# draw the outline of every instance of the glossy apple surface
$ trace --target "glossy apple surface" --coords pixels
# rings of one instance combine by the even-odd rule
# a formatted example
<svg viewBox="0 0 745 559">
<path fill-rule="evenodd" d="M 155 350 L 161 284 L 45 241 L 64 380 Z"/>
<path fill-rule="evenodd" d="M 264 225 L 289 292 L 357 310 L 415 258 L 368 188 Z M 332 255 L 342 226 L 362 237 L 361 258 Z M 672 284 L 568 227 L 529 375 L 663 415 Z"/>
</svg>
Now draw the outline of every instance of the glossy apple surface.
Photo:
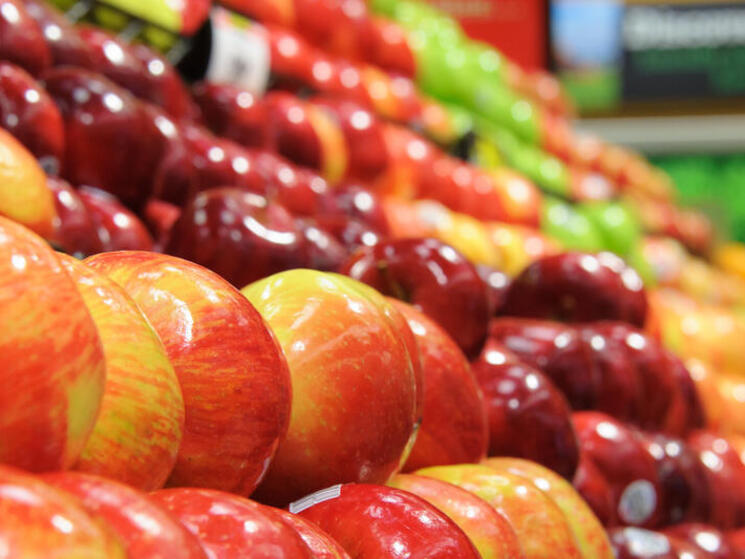
<svg viewBox="0 0 745 559">
<path fill-rule="evenodd" d="M 529 265 L 512 283 L 506 295 L 500 314 L 573 321 L 612 320 L 625 321 L 642 328 L 646 318 L 647 303 L 642 281 L 638 274 L 618 257 L 610 253 L 590 254 L 571 252 L 543 258 Z"/>
<path fill-rule="evenodd" d="M 286 209 L 278 204 L 271 204 L 262 196 L 235 188 L 217 188 L 200 193 L 186 205 L 171 230 L 169 242 L 165 249 L 167 253 L 193 261 L 216 272 L 239 288 L 257 280 L 291 268 L 304 267 L 305 261 L 304 239 L 294 219 Z"/>
<path fill-rule="evenodd" d="M 489 307 L 492 314 L 496 313 L 497 309 L 503 304 L 504 296 L 511 280 L 507 274 L 500 270 L 484 264 L 477 264 L 476 268 L 479 274 L 488 287 L 489 293 Z"/>
<path fill-rule="evenodd" d="M 543 491 L 550 497 L 563 513 L 571 529 L 583 558 L 590 559 L 613 559 L 613 554 L 603 526 L 590 508 L 569 482 L 554 472 L 534 462 L 527 460 L 511 458 L 489 458 L 482 463 L 498 471 L 510 473 L 521 476 L 532 481 L 537 488 Z"/>
<path fill-rule="evenodd" d="M 51 98 L 41 85 L 21 68 L 7 62 L 0 62 L 0 122 L 4 128 L 12 134 L 38 158 L 48 171 L 54 173 L 58 172 L 64 153 L 64 128 L 62 116 Z"/>
<path fill-rule="evenodd" d="M 112 195 L 102 190 L 96 188 L 83 186 L 78 189 L 78 195 L 85 206 L 91 218 L 98 230 L 98 235 L 103 241 L 103 251 L 126 250 L 141 250 L 148 251 L 153 249 L 153 240 L 148 230 L 139 218 L 122 204 Z"/>
<path fill-rule="evenodd" d="M 0 5 L 0 59 L 8 61 L 22 67 L 34 76 L 38 75 L 51 65 L 51 55 L 41 30 L 37 23 L 29 14 L 20 0 L 1 0 Z"/>
<path fill-rule="evenodd" d="M 509 456 L 529 459 L 544 465 L 568 479 L 574 475 L 579 458 L 579 449 L 571 418 L 571 411 L 565 397 L 552 382 L 537 369 L 524 363 L 508 350 L 494 340 L 488 339 L 477 361 L 472 362 L 472 370 L 482 391 L 487 411 L 489 439 L 488 456 Z"/>
<path fill-rule="evenodd" d="M 81 39 L 75 26 L 61 13 L 49 3 L 44 0 L 22 0 L 29 15 L 36 20 L 43 34 L 44 39 L 51 54 L 52 66 L 69 65 L 90 68 L 93 62 L 93 57 L 87 44 Z"/>
<path fill-rule="evenodd" d="M 44 483 L 37 477 L 4 465 L 0 465 L 0 512 L 4 519 L 0 526 L 0 547 L 7 558 L 46 557 L 104 559 L 124 559 L 128 557 L 117 538 L 101 520 L 86 513 L 75 498 Z"/>
<path fill-rule="evenodd" d="M 737 559 L 741 556 L 737 550 L 731 545 L 726 535 L 712 526 L 704 524 L 692 523 L 680 524 L 666 528 L 664 532 L 669 535 L 692 544 L 706 554 L 712 559 Z"/>
<path fill-rule="evenodd" d="M 135 251 L 122 251 L 94 256 L 84 262 L 119 284 L 136 302 L 161 339 L 180 382 L 185 404 L 185 421 L 184 432 L 175 467 L 169 479 L 169 485 L 190 485 L 225 489 L 249 495 L 264 474 L 280 440 L 286 431 L 290 408 L 290 387 L 287 366 L 276 340 L 258 313 L 241 294 L 220 277 L 200 266 L 171 256 Z"/>
<path fill-rule="evenodd" d="M 77 257 L 84 257 L 103 251 L 103 244 L 97 227 L 75 189 L 66 181 L 57 177 L 47 176 L 47 185 L 54 195 L 55 206 L 57 217 L 54 222 L 54 232 L 47 238 L 57 249 Z"/>
<path fill-rule="evenodd" d="M 484 499 L 509 521 L 516 534 L 527 559 L 572 558 L 582 557 L 576 541 L 567 521 L 560 509 L 547 494 L 540 490 L 528 479 L 509 473 L 499 472 L 485 465 L 455 465 L 427 468 L 416 472 L 416 474 L 452 483 Z"/>
<path fill-rule="evenodd" d="M 313 523 L 297 515 L 281 509 L 271 508 L 272 512 L 277 515 L 298 534 L 309 548 L 313 554 L 314 559 L 350 559 L 350 557 L 344 549 L 339 543 Z"/>
<path fill-rule="evenodd" d="M 258 559 L 313 559 L 313 554 L 298 534 L 287 526 L 266 507 L 244 498 L 220 491 L 191 488 L 175 488 L 156 491 L 150 495 L 173 515 L 197 538 L 209 559 L 231 559 L 237 557 L 250 557 Z"/>
<path fill-rule="evenodd" d="M 487 288 L 474 266 L 452 247 L 434 239 L 395 239 L 360 249 L 341 267 L 344 273 L 373 287 L 383 293 L 410 303 L 444 328 L 469 357 L 478 353 L 485 339 L 489 316 Z"/>
<path fill-rule="evenodd" d="M 316 524 L 340 543 L 351 556 L 360 559 L 375 559 L 381 557 L 399 557 L 441 559 L 479 559 L 479 554 L 464 532 L 448 517 L 426 501 L 408 492 L 378 485 L 349 483 L 336 487 L 338 495 L 325 500 L 317 499 L 306 508 L 302 501 L 293 503 L 291 508 L 304 518 Z"/>
<path fill-rule="evenodd" d="M 389 299 L 404 317 L 415 337 L 419 351 L 423 376 L 423 413 L 415 444 L 403 468 L 406 472 L 429 466 L 477 462 L 485 457 L 488 440 L 488 429 L 483 397 L 469 364 L 461 350 L 444 330 L 433 321 L 410 305 L 393 299 Z"/>
<path fill-rule="evenodd" d="M 586 502 L 603 525 L 607 527 L 617 524 L 617 516 L 615 510 L 613 492 L 609 483 L 600 470 L 587 454 L 580 453 L 580 460 L 573 481 L 573 486 Z"/>
<path fill-rule="evenodd" d="M 74 496 L 88 512 L 103 518 L 121 540 L 129 557 L 137 557 L 145 559 L 205 559 L 206 555 L 197 539 L 180 524 L 178 520 L 154 500 L 134 488 L 106 478 L 78 472 L 56 472 L 43 475 L 42 479 L 45 483 Z"/>
<path fill-rule="evenodd" d="M 398 474 L 389 481 L 388 485 L 414 494 L 427 501 L 445 514 L 461 528 L 477 549 L 483 559 L 523 559 L 525 556 L 515 533 L 508 521 L 487 502 L 473 494 L 452 484 L 440 480 L 412 474 Z"/>
<path fill-rule="evenodd" d="M 294 165 L 282 157 L 270 151 L 263 150 L 252 152 L 256 167 L 264 182 L 262 192 L 268 199 L 278 202 L 283 205 L 295 215 L 311 217 L 321 213 L 324 200 L 331 195 L 329 186 L 326 180 L 312 170 Z"/>
<path fill-rule="evenodd" d="M 292 378 L 293 398 L 290 425 L 287 436 L 281 443 L 265 479 L 255 494 L 258 500 L 272 504 L 283 504 L 334 483 L 352 481 L 383 483 L 402 465 L 418 420 L 417 377 L 406 339 L 400 329 L 403 323 L 398 312 L 383 296 L 366 286 L 341 275 L 304 270 L 293 270 L 274 275 L 247 286 L 241 291 L 257 308 L 274 332 L 286 356 Z"/>
<path fill-rule="evenodd" d="M 341 215 L 353 218 L 363 223 L 380 236 L 385 237 L 390 234 L 390 226 L 387 219 L 381 198 L 376 191 L 366 187 L 363 183 L 353 182 L 347 182 L 332 188 L 323 199 L 323 203 L 318 213 L 325 215 Z"/>
<path fill-rule="evenodd" d="M 1 374 L 4 388 L 0 393 L 0 437 L 3 441 L 0 453 L 0 462 L 32 471 L 44 471 L 68 468 L 77 460 L 92 430 L 100 407 L 105 381 L 105 358 L 96 327 L 76 287 L 47 243 L 20 225 L 0 217 L 0 265 L 2 269 L 0 351 L 6 361 Z"/>
<path fill-rule="evenodd" d="M 617 559 L 680 559 L 669 538 L 663 534 L 649 530 L 632 527 L 614 528 L 609 531 L 609 536 Z"/>
<path fill-rule="evenodd" d="M 646 450 L 640 436 L 629 427 L 605 414 L 587 411 L 573 413 L 573 419 L 581 450 L 598 468 L 611 487 L 618 519 L 622 524 L 646 527 L 655 527 L 661 519 L 662 507 L 661 498 L 662 492 L 655 462 Z"/>
<path fill-rule="evenodd" d="M 161 488 L 173 469 L 183 433 L 184 415 L 184 403 L 177 377 L 159 338 L 133 301 L 120 286 L 72 257 L 58 255 L 65 269 L 74 281 L 95 324 L 102 344 L 106 363 L 106 383 L 100 410 L 92 432 L 74 469 L 111 478 L 145 491 Z"/>
</svg>

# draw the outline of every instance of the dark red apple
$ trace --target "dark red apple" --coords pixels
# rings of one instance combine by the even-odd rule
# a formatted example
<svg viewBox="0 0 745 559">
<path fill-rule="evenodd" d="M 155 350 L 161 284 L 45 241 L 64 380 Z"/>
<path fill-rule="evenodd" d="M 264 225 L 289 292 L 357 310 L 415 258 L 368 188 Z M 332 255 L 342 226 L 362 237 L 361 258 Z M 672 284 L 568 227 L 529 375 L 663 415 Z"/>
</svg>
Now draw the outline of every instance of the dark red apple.
<svg viewBox="0 0 745 559">
<path fill-rule="evenodd" d="M 741 559 L 741 554 L 730 543 L 726 535 L 712 526 L 704 524 L 690 523 L 685 524 L 680 524 L 666 528 L 664 532 L 668 535 L 685 541 L 693 545 L 700 550 L 705 553 L 707 558 L 716 559 Z"/>
<path fill-rule="evenodd" d="M 266 507 L 242 497 L 220 491 L 192 488 L 176 488 L 156 491 L 150 495 L 177 518 L 190 532 L 196 536 L 210 559 L 233 559 L 239 557 L 249 557 L 259 559 L 313 559 L 313 554 L 298 534 Z"/>
<path fill-rule="evenodd" d="M 142 214 L 145 222 L 154 237 L 154 251 L 162 252 L 167 244 L 171 229 L 181 214 L 181 208 L 173 204 L 159 200 L 151 199 L 146 204 Z"/>
<path fill-rule="evenodd" d="M 86 70 L 69 67 L 51 69 L 45 76 L 46 87 L 60 109 L 65 122 L 66 147 L 62 175 L 73 184 L 94 186 L 112 193 L 129 206 L 139 206 L 150 196 L 154 176 L 166 149 L 166 144 L 161 133 L 142 105 L 126 91 L 104 77 Z"/>
<path fill-rule="evenodd" d="M 55 177 L 47 177 L 47 184 L 55 197 L 55 206 L 57 213 L 57 218 L 54 223 L 54 231 L 49 240 L 60 250 L 77 257 L 83 257 L 104 251 L 104 245 L 99 233 L 99 228 L 75 189 L 62 179 Z"/>
<path fill-rule="evenodd" d="M 648 454 L 641 439 L 637 433 L 622 423 L 605 414 L 597 412 L 574 412 L 573 419 L 581 450 L 598 468 L 608 482 L 613 493 L 615 510 L 621 524 L 648 527 L 657 526 L 661 519 L 662 507 L 661 501 L 662 491 L 654 459 Z"/>
<path fill-rule="evenodd" d="M 588 455 L 580 452 L 580 456 L 578 466 L 574 476 L 573 485 L 587 503 L 604 526 L 608 527 L 617 524 L 613 493 L 610 485 L 601 472 Z"/>
<path fill-rule="evenodd" d="M 688 437 L 687 442 L 690 448 L 698 454 L 698 458 L 705 468 L 710 494 L 711 504 L 709 521 L 715 526 L 721 529 L 730 529 L 741 526 L 745 523 L 745 466 L 736 451 L 726 439 L 710 431 L 700 430 L 693 433 Z"/>
<path fill-rule="evenodd" d="M 297 515 L 281 509 L 267 507 L 273 512 L 281 517 L 283 521 L 297 532 L 312 552 L 314 559 L 351 559 L 342 546 L 322 530 L 315 524 Z"/>
<path fill-rule="evenodd" d="M 662 429 L 666 432 L 682 436 L 686 435 L 689 431 L 705 427 L 706 420 L 702 402 L 694 381 L 689 370 L 679 358 L 669 350 L 664 349 L 668 366 L 676 385 L 676 390 L 680 397 L 676 399 L 677 405 L 671 406 L 663 422 Z"/>
<path fill-rule="evenodd" d="M 642 439 L 649 454 L 654 458 L 662 491 L 663 525 L 675 524 L 681 522 L 704 522 L 709 518 L 711 506 L 710 492 L 706 472 L 698 457 L 683 440 L 660 434 L 644 433 Z"/>
<path fill-rule="evenodd" d="M 642 328 L 646 320 L 647 302 L 642 280 L 636 272 L 617 256 L 610 253 L 590 254 L 574 252 L 570 252 L 542 258 L 527 266 L 513 282 L 505 297 L 500 314 L 571 321 L 614 320 L 625 321 Z"/>
<path fill-rule="evenodd" d="M 349 182 L 334 187 L 324 199 L 319 213 L 329 216 L 345 216 L 353 218 L 365 224 L 373 231 L 382 237 L 389 236 L 390 228 L 380 196 L 374 191 L 356 182 Z"/>
<path fill-rule="evenodd" d="M 41 29 L 33 17 L 29 14 L 21 0 L 0 0 L 0 60 L 8 61 L 22 67 L 32 75 L 38 76 L 51 65 L 52 58 Z"/>
<path fill-rule="evenodd" d="M 317 134 L 309 115 L 309 108 L 307 102 L 287 92 L 276 91 L 267 95 L 263 100 L 270 124 L 268 146 L 293 162 L 297 164 L 318 170 L 322 168 L 324 154 L 321 140 Z"/>
<path fill-rule="evenodd" d="M 461 350 L 445 331 L 432 320 L 411 306 L 394 299 L 389 299 L 406 320 L 418 346 L 423 377 L 423 406 L 422 419 L 414 446 L 402 470 L 411 471 L 430 466 L 478 462 L 485 457 L 488 441 L 487 420 L 483 397 L 469 364 Z"/>
<path fill-rule="evenodd" d="M 90 217 L 98 231 L 98 235 L 103 244 L 103 251 L 124 250 L 153 250 L 153 239 L 145 226 L 137 216 L 119 202 L 116 197 L 102 190 L 91 187 L 83 186 L 78 189 L 78 196 L 85 206 Z"/>
<path fill-rule="evenodd" d="M 211 269 L 238 287 L 243 287 L 256 280 L 290 268 L 301 267 L 304 262 L 304 238 L 293 217 L 280 204 L 269 204 L 265 197 L 235 188 L 217 188 L 200 193 L 185 207 L 171 230 L 169 241 L 165 249 L 167 253 L 188 259 Z"/>
<path fill-rule="evenodd" d="M 649 530 L 632 527 L 614 528 L 609 530 L 608 534 L 617 559 L 680 559 L 668 537 L 663 534 Z M 693 556 L 688 559 L 695 559 Z"/>
<path fill-rule="evenodd" d="M 357 559 L 379 559 L 383 557 L 407 557 L 413 559 L 477 559 L 481 557 L 468 538 L 456 524 L 436 508 L 412 493 L 388 487 L 368 484 L 343 484 L 311 495 L 290 505 L 290 510 L 313 522 L 339 542 L 351 556 Z"/>
<path fill-rule="evenodd" d="M 226 83 L 201 82 L 195 85 L 192 90 L 192 94 L 202 113 L 206 126 L 216 134 L 234 141 L 246 147 L 262 148 L 268 146 L 268 129 L 270 122 L 266 105 L 251 92 L 235 85 Z"/>
<path fill-rule="evenodd" d="M 571 411 L 564 395 L 538 370 L 524 363 L 514 354 L 490 338 L 477 359 L 472 364 L 472 370 L 483 392 L 489 423 L 489 456 L 509 456 L 528 459 L 539 463 L 557 472 L 568 479 L 572 480 L 579 458 L 579 449 L 571 418 Z"/>
<path fill-rule="evenodd" d="M 29 74 L 19 67 L 7 62 L 0 62 L 0 125 L 11 133 L 35 155 L 48 173 L 55 174 L 59 171 L 60 164 L 64 154 L 64 126 L 61 114 L 46 90 Z"/>
<path fill-rule="evenodd" d="M 22 0 L 29 15 L 36 20 L 41 29 L 45 40 L 51 54 L 53 66 L 68 65 L 91 68 L 93 63 L 93 54 L 87 43 L 80 38 L 77 28 L 61 13 L 49 3 L 44 0 Z"/>
<path fill-rule="evenodd" d="M 476 356 L 485 340 L 489 317 L 487 288 L 474 266 L 458 251 L 436 239 L 412 239 L 387 240 L 370 247 L 360 248 L 342 267 L 342 272 L 371 286 L 383 293 L 412 304 L 442 326 L 468 356 Z"/>
<path fill-rule="evenodd" d="M 573 409 L 594 409 L 600 383 L 599 372 L 593 365 L 592 356 L 589 347 L 582 338 L 577 328 L 563 323 L 524 318 L 505 318 L 492 319 L 489 326 L 489 336 L 513 352 L 524 362 L 538 369 L 551 379 L 564 394 Z"/>
<path fill-rule="evenodd" d="M 484 264 L 477 264 L 476 267 L 479 274 L 488 287 L 489 295 L 489 304 L 490 314 L 495 314 L 497 310 L 503 303 L 504 297 L 511 280 L 508 275 L 501 271 Z"/>
<path fill-rule="evenodd" d="M 104 519 L 122 541 L 129 557 L 151 558 L 196 559 L 207 559 L 205 553 L 197 538 L 184 528 L 182 524 L 163 507 L 145 494 L 119 482 L 88 474 L 70 471 L 45 474 L 42 478 L 44 482 L 74 496 L 88 512 L 95 514 Z"/>
<path fill-rule="evenodd" d="M 302 233 L 303 239 L 303 259 L 302 266 L 321 271 L 328 271 L 335 272 L 349 256 L 350 251 L 330 233 L 320 227 L 314 218 L 298 218 L 296 221 Z"/>
</svg>

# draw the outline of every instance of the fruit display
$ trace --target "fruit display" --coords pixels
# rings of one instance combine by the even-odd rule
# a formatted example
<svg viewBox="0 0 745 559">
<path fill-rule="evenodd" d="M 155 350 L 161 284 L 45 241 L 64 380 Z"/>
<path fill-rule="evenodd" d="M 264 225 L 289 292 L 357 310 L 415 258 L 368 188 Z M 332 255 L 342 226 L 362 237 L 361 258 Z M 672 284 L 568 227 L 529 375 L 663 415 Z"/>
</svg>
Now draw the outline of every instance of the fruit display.
<svg viewBox="0 0 745 559">
<path fill-rule="evenodd" d="M 477 559 L 735 559 L 745 557 L 745 350 L 745 252 L 717 236 L 704 214 L 677 205 L 670 180 L 640 155 L 574 130 L 572 106 L 551 75 L 523 70 L 492 48 L 467 38 L 456 23 L 435 8 L 417 1 L 309 0 L 74 3 L 37 0 L 0 0 L 0 349 L 6 364 L 0 373 L 0 557 L 378 559 L 385 557 Z"/>
</svg>

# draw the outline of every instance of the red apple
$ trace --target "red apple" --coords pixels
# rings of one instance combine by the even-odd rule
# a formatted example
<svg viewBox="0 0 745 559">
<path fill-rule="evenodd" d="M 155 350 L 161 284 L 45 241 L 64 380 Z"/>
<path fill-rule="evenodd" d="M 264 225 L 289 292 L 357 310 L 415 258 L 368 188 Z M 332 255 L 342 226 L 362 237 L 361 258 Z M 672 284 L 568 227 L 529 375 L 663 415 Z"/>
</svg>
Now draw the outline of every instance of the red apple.
<svg viewBox="0 0 745 559">
<path fill-rule="evenodd" d="M 84 447 L 96 420 L 104 390 L 105 364 L 103 349 L 94 323 L 76 287 L 47 243 L 26 228 L 0 216 L 0 263 L 2 282 L 0 290 L 0 352 L 5 362 L 1 373 L 0 414 L 0 462 L 34 471 L 45 471 L 68 468 L 74 464 Z"/>
<path fill-rule="evenodd" d="M 48 171 L 54 174 L 58 172 L 64 153 L 64 127 L 61 114 L 49 95 L 38 82 L 18 66 L 5 62 L 0 62 L 0 124 L 12 134 L 34 154 Z"/>
<path fill-rule="evenodd" d="M 124 559 L 128 557 L 114 533 L 101 519 L 87 514 L 73 497 L 42 482 L 39 478 L 4 465 L 0 465 L 0 511 L 4 520 L 0 523 L 0 547 L 5 558 L 54 557 L 76 557 L 91 559 Z"/>
<path fill-rule="evenodd" d="M 147 559 L 205 559 L 206 555 L 197 539 L 188 531 L 163 507 L 146 495 L 126 485 L 106 478 L 78 472 L 54 472 L 41 477 L 45 483 L 75 497 L 88 512 L 103 518 L 121 540 L 129 557 Z"/>
<path fill-rule="evenodd" d="M 47 238 L 56 248 L 77 257 L 83 257 L 101 252 L 104 246 L 97 227 L 77 191 L 68 183 L 62 179 L 49 176 L 47 180 L 47 185 L 54 195 L 57 218 L 54 223 L 54 232 Z"/>
<path fill-rule="evenodd" d="M 359 249 L 342 267 L 343 273 L 370 285 L 381 292 L 409 303 L 437 322 L 458 344 L 467 356 L 477 355 L 484 341 L 489 320 L 488 292 L 485 284 L 472 264 L 452 247 L 434 239 L 394 239 Z"/>
<path fill-rule="evenodd" d="M 522 362 L 511 352 L 490 338 L 477 360 L 472 363 L 472 370 L 483 393 L 488 417 L 489 445 L 488 456 L 511 456 L 535 461 L 557 472 L 570 480 L 574 474 L 579 457 L 579 448 L 571 420 L 571 411 L 564 395 L 538 370 Z"/>
<path fill-rule="evenodd" d="M 141 103 L 125 90 L 102 76 L 80 68 L 62 67 L 53 69 L 45 74 L 45 86 L 59 107 L 65 122 L 66 148 L 62 175 L 73 184 L 83 184 L 101 188 L 115 195 L 124 203 L 131 206 L 141 205 L 150 196 L 154 176 L 159 166 L 167 145 L 158 129 Z"/>
<path fill-rule="evenodd" d="M 333 487 L 291 504 L 290 509 L 316 524 L 339 542 L 352 557 L 359 559 L 377 559 L 383 557 L 400 557 L 438 559 L 478 559 L 480 555 L 463 531 L 447 516 L 424 500 L 411 493 L 384 486 L 351 483 Z"/>
<path fill-rule="evenodd" d="M 440 480 L 417 475 L 398 474 L 387 483 L 392 487 L 412 493 L 425 500 L 445 514 L 463 530 L 477 549 L 483 559 L 524 559 L 525 556 L 515 533 L 507 519 L 481 498 L 452 484 Z"/>
<path fill-rule="evenodd" d="M 190 532 L 196 536 L 210 559 L 232 559 L 238 557 L 249 557 L 259 559 L 313 559 L 314 555 L 298 534 L 286 525 L 267 508 L 245 498 L 219 491 L 193 488 L 174 488 L 155 492 L 150 495 L 177 518 Z"/>
<path fill-rule="evenodd" d="M 663 534 L 644 529 L 632 527 L 614 528 L 609 531 L 609 536 L 617 559 L 680 559 L 674 548 L 673 544 L 669 538 Z M 692 556 L 687 559 L 697 559 Z"/>
<path fill-rule="evenodd" d="M 63 266 L 75 283 L 97 328 L 106 361 L 106 384 L 99 414 L 92 432 L 74 469 L 104 476 L 147 491 L 161 488 L 173 469 L 182 437 L 184 421 L 184 403 L 178 380 L 161 341 L 132 299 L 115 283 L 72 257 L 59 255 Z"/>
<path fill-rule="evenodd" d="M 154 237 L 154 250 L 157 252 L 163 252 L 168 241 L 171 229 L 181 214 L 181 208 L 173 204 L 159 200 L 151 199 L 146 204 L 142 213 L 144 220 Z"/>
<path fill-rule="evenodd" d="M 40 27 L 27 11 L 21 0 L 0 0 L 0 59 L 16 64 L 22 67 L 34 76 L 38 75 L 51 65 L 51 56 Z"/>
<path fill-rule="evenodd" d="M 92 268 L 108 276 L 125 289 L 138 305 L 162 340 L 169 358 L 178 376 L 185 402 L 185 421 L 184 434 L 175 467 L 169 479 L 169 484 L 220 488 L 249 495 L 265 472 L 280 440 L 286 431 L 290 408 L 290 385 L 286 362 L 272 333 L 256 311 L 241 294 L 220 277 L 198 265 L 171 256 L 135 251 L 123 251 L 98 255 L 85 260 Z"/>
<path fill-rule="evenodd" d="M 153 240 L 149 232 L 140 219 L 123 205 L 112 194 L 96 188 L 83 186 L 78 189 L 78 195 L 87 210 L 88 214 L 98 230 L 98 237 L 103 241 L 103 251 L 126 250 L 153 250 Z"/>
<path fill-rule="evenodd" d="M 500 270 L 484 264 L 477 264 L 476 267 L 479 274 L 488 287 L 489 295 L 489 307 L 491 315 L 495 314 L 497 310 L 503 303 L 504 297 L 511 280 L 507 274 Z"/>
<path fill-rule="evenodd" d="M 350 557 L 341 545 L 330 536 L 313 523 L 295 514 L 279 509 L 268 507 L 276 515 L 277 515 L 298 534 L 309 548 L 313 554 L 314 559 L 350 559 Z"/>
<path fill-rule="evenodd" d="M 488 440 L 487 423 L 483 397 L 468 362 L 460 349 L 444 330 L 423 314 L 408 304 L 390 298 L 390 301 L 406 319 L 418 345 L 423 375 L 423 409 L 422 420 L 414 446 L 403 468 L 406 472 L 429 466 L 475 462 L 485 457 Z"/>
<path fill-rule="evenodd" d="M 712 559 L 739 559 L 741 555 L 729 542 L 727 536 L 722 532 L 711 526 L 704 524 L 689 523 L 687 524 L 679 524 L 665 529 L 665 533 L 670 536 L 683 540 L 693 545 L 706 555 L 706 557 Z"/>
<path fill-rule="evenodd" d="M 682 360 L 669 350 L 664 349 L 668 366 L 675 383 L 676 390 L 680 396 L 670 408 L 663 421 L 662 430 L 682 437 L 692 430 L 701 428 L 705 426 L 706 420 L 703 403 L 696 385 L 691 373 Z"/>
<path fill-rule="evenodd" d="M 564 515 L 554 501 L 545 493 L 539 489 L 528 479 L 511 473 L 499 472 L 485 465 L 453 465 L 428 468 L 415 472 L 420 475 L 452 483 L 484 499 L 509 521 L 515 532 L 527 559 L 578 559 L 582 557 L 573 534 Z"/>
<path fill-rule="evenodd" d="M 649 527 L 654 527 L 660 522 L 662 511 L 662 492 L 655 462 L 646 450 L 639 435 L 624 424 L 604 414 L 597 412 L 574 412 L 573 419 L 581 450 L 598 468 L 609 484 L 613 493 L 615 509 L 619 520 L 622 524 Z"/>
<path fill-rule="evenodd" d="M 280 204 L 271 204 L 262 196 L 234 188 L 217 188 L 200 193 L 188 203 L 173 226 L 165 252 L 191 260 L 216 272 L 239 288 L 251 282 L 284 270 L 302 266 L 307 263 L 304 257 L 304 239 L 293 217 Z"/>
<path fill-rule="evenodd" d="M 728 540 L 731 546 L 735 548 L 740 554 L 745 553 L 745 528 L 741 528 L 727 533 Z"/>
<path fill-rule="evenodd" d="M 44 39 L 51 54 L 52 66 L 68 65 L 91 68 L 93 63 L 93 55 L 89 47 L 80 37 L 76 26 L 54 7 L 44 0 L 22 0 L 28 13 L 38 24 L 43 34 Z"/>
<path fill-rule="evenodd" d="M 373 190 L 355 182 L 348 182 L 333 188 L 324 198 L 322 206 L 317 212 L 326 216 L 344 216 L 354 218 L 367 226 L 381 237 L 387 237 L 390 233 L 390 227 L 386 216 L 381 197 Z"/>
<path fill-rule="evenodd" d="M 304 254 L 301 266 L 321 271 L 337 271 L 349 255 L 348 249 L 330 233 L 320 227 L 316 220 L 311 218 L 299 218 L 296 222 L 302 231 Z"/>
<path fill-rule="evenodd" d="M 529 265 L 512 283 L 506 295 L 500 314 L 509 315 L 575 321 L 610 320 L 625 321 L 642 328 L 646 319 L 647 303 L 642 280 L 634 270 L 626 265 L 622 259 L 610 253 L 590 254 L 570 252 L 543 258 Z"/>
<path fill-rule="evenodd" d="M 588 504 L 604 526 L 612 526 L 617 524 L 613 493 L 610 485 L 599 469 L 587 454 L 580 453 L 580 458 L 573 482 L 573 486 Z"/>
<path fill-rule="evenodd" d="M 254 495 L 262 502 L 282 504 L 333 483 L 352 481 L 383 483 L 402 465 L 418 420 L 417 377 L 399 312 L 378 293 L 366 286 L 344 276 L 307 270 L 291 270 L 261 280 L 243 289 L 243 294 L 256 306 L 276 335 L 287 359 L 292 377 L 293 402 L 290 426 L 265 479 Z"/>
</svg>

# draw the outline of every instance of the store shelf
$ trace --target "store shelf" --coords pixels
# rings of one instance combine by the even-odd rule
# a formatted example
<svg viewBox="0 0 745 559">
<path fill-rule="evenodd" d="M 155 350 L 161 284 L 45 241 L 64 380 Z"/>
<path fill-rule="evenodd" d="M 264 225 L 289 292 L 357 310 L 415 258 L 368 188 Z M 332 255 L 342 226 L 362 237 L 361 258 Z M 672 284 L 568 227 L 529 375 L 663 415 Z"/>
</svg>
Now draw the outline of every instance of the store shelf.
<svg viewBox="0 0 745 559">
<path fill-rule="evenodd" d="M 595 133 L 607 140 L 631 147 L 650 154 L 675 153 L 720 153 L 745 151 L 745 114 L 720 114 L 718 115 L 702 115 L 608 118 L 590 118 L 578 120 L 578 127 L 582 130 Z"/>
</svg>

